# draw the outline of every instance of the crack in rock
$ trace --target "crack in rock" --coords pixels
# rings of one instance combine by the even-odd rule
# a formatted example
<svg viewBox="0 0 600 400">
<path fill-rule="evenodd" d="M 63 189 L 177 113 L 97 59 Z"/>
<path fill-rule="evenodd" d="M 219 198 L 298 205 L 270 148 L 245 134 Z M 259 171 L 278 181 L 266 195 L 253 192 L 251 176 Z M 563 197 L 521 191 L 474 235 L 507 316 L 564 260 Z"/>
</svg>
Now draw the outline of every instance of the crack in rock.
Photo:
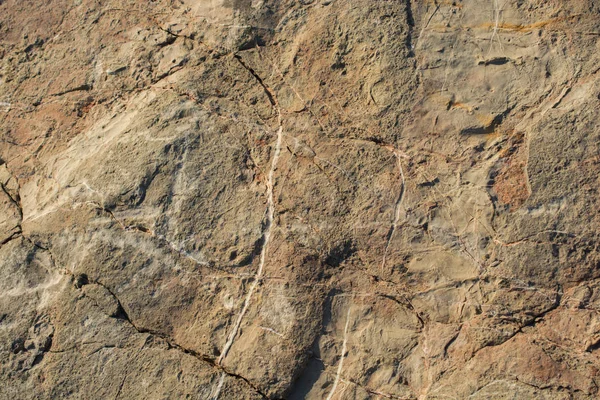
<svg viewBox="0 0 600 400">
<path fill-rule="evenodd" d="M 267 256 L 268 246 L 271 238 L 271 234 L 274 221 L 275 208 L 274 197 L 274 173 L 277 167 L 282 145 L 283 129 L 282 113 L 275 95 L 258 74 L 244 62 L 240 55 L 234 55 L 240 64 L 249 71 L 263 88 L 278 116 L 279 127 L 277 131 L 277 136 L 274 153 L 266 184 L 267 188 L 267 219 L 263 229 L 263 238 L 259 264 L 256 274 L 246 296 L 243 307 L 237 318 L 217 361 L 219 365 L 224 361 L 237 335 L 243 319 L 249 307 L 253 295 L 262 277 Z"/>
<path fill-rule="evenodd" d="M 65 274 L 70 276 L 74 283 L 75 287 L 79 289 L 88 284 L 93 284 L 103 287 L 113 298 L 117 304 L 118 310 L 116 315 L 108 317 L 119 319 L 125 321 L 136 331 L 141 334 L 146 334 L 157 337 L 165 341 L 170 349 L 176 350 L 186 355 L 191 356 L 209 365 L 214 369 L 227 376 L 242 380 L 258 394 L 265 399 L 269 397 L 248 379 L 238 374 L 231 372 L 219 364 L 213 357 L 200 353 L 195 350 L 180 345 L 167 335 L 159 331 L 138 326 L 131 318 L 123 306 L 120 300 L 114 291 L 107 285 L 96 279 L 89 279 L 84 273 L 77 276 L 67 272 Z"/>
</svg>

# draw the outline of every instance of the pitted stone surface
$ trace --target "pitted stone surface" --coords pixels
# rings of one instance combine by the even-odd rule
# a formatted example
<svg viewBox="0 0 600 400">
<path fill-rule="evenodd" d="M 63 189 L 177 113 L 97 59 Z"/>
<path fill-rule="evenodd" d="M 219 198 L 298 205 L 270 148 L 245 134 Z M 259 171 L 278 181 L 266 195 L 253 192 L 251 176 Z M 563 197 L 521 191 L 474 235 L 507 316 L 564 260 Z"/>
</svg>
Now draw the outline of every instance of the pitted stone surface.
<svg viewBox="0 0 600 400">
<path fill-rule="evenodd" d="M 313 399 L 526 399 L 592 399 L 598 396 L 600 333 L 600 203 L 600 127 L 596 116 L 600 103 L 600 5 L 591 0 L 351 1 L 347 0 L 261 1 L 67 1 L 31 2 L 0 0 L 0 315 L 0 399 L 90 398 Z"/>
</svg>

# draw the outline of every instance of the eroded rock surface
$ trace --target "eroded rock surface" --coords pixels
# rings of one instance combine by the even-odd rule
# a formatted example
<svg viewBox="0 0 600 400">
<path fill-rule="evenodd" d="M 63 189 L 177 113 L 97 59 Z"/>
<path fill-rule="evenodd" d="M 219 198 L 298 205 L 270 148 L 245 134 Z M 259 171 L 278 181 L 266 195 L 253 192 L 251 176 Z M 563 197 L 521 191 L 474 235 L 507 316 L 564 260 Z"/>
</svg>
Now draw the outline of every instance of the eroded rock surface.
<svg viewBox="0 0 600 400">
<path fill-rule="evenodd" d="M 317 399 L 592 399 L 598 397 L 600 341 L 600 179 L 600 4 L 592 0 L 368 1 L 364 0 L 66 1 L 0 1 L 0 399 L 86 398 Z"/>
</svg>

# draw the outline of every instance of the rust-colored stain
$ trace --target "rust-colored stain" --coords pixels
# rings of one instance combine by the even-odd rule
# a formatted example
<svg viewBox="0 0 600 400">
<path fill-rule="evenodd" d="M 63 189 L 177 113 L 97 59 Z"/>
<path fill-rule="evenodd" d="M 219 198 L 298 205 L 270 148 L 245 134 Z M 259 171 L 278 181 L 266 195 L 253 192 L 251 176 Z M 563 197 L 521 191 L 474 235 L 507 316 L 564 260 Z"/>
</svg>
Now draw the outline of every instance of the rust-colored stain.
<svg viewBox="0 0 600 400">
<path fill-rule="evenodd" d="M 465 103 L 459 102 L 455 102 L 451 101 L 449 104 L 451 110 L 456 109 L 460 109 L 465 110 L 469 113 L 472 113 L 474 110 L 475 109 L 471 106 Z"/>
<path fill-rule="evenodd" d="M 508 145 L 501 150 L 499 155 L 504 164 L 494 181 L 493 188 L 498 197 L 498 201 L 504 205 L 509 205 L 511 212 L 516 210 L 523 205 L 530 195 L 527 172 L 527 167 L 525 150 L 522 146 L 524 142 L 524 133 L 511 131 L 509 135 Z"/>
<path fill-rule="evenodd" d="M 496 178 L 493 187 L 498 197 L 498 200 L 501 204 L 510 205 L 510 211 L 514 211 L 524 204 L 530 195 L 527 183 L 527 176 L 525 168 L 525 163 L 521 161 L 516 162 L 511 159 L 501 171 Z"/>
</svg>

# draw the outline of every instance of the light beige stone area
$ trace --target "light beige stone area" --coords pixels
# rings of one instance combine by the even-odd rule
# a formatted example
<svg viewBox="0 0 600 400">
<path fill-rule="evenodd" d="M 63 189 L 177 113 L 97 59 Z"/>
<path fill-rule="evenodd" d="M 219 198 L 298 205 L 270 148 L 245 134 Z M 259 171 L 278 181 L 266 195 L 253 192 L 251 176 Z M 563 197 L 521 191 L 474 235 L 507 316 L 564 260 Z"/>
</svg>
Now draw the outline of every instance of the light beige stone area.
<svg viewBox="0 0 600 400">
<path fill-rule="evenodd" d="M 0 399 L 421 399 L 597 399 L 600 341 L 600 178 L 600 4 L 592 0 L 467 0 L 447 1 L 287 0 L 25 1 L 0 1 Z"/>
</svg>

